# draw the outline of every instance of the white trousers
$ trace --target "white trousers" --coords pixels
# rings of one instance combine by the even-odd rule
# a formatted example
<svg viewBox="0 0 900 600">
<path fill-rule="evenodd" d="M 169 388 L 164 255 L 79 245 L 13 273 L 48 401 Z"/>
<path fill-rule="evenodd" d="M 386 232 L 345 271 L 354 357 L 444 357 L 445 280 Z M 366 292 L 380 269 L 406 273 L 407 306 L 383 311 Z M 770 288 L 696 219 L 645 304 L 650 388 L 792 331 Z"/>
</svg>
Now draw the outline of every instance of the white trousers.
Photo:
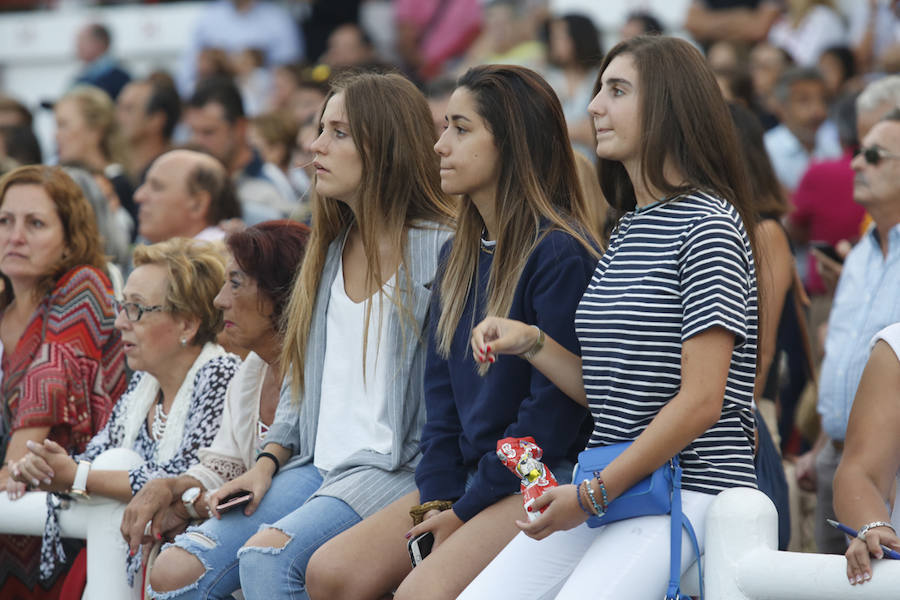
<svg viewBox="0 0 900 600">
<path fill-rule="evenodd" d="M 520 600 L 582 600 L 587 599 L 644 600 L 664 597 L 670 574 L 670 517 L 666 515 L 633 518 L 593 529 L 584 524 L 567 531 L 559 531 L 538 542 L 520 532 L 459 596 L 457 600 L 481 600 L 506 598 Z M 682 509 L 692 523 L 702 552 L 704 547 L 706 512 L 716 495 L 682 490 Z M 696 558 L 688 533 L 682 530 L 682 574 L 695 562 Z"/>
</svg>

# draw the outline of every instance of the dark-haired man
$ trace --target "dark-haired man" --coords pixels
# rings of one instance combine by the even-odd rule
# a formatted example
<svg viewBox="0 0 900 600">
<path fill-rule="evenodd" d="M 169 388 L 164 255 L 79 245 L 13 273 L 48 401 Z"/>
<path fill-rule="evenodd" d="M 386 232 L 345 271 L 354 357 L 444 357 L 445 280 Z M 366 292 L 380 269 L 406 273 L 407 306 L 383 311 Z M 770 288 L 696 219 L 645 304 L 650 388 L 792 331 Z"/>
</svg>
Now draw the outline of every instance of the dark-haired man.
<svg viewBox="0 0 900 600">
<path fill-rule="evenodd" d="M 793 193 L 812 159 L 823 159 L 838 158 L 842 153 L 836 129 L 832 124 L 826 122 L 828 116 L 826 99 L 827 93 L 823 78 L 817 70 L 806 68 L 787 69 L 779 78 L 774 89 L 778 115 L 782 123 L 765 133 L 765 146 L 780 183 L 789 193 Z"/>
<path fill-rule="evenodd" d="M 155 84 L 147 80 L 137 80 L 130 83 L 124 87 L 117 101 L 116 118 L 120 130 L 127 144 L 129 154 L 127 164 L 128 174 L 137 186 L 142 184 L 146 176 L 146 172 L 153 160 L 171 148 L 171 140 L 173 132 L 180 118 L 181 103 L 175 89 Z"/>
<path fill-rule="evenodd" d="M 267 220 L 287 217 L 296 205 L 296 198 L 285 198 L 264 174 L 264 162 L 248 143 L 247 134 L 248 123 L 246 118 L 240 93 L 234 83 L 226 79 L 212 79 L 200 84 L 190 100 L 186 119 L 191 131 L 191 143 L 207 151 L 221 161 L 232 176 L 243 211 L 245 222 L 250 225 Z"/>
<path fill-rule="evenodd" d="M 93 85 L 106 91 L 114 101 L 122 89 L 131 79 L 129 75 L 110 54 L 112 39 L 110 32 L 104 25 L 97 23 L 92 23 L 83 27 L 78 33 L 76 39 L 76 54 L 85 66 L 74 82 Z"/>
</svg>

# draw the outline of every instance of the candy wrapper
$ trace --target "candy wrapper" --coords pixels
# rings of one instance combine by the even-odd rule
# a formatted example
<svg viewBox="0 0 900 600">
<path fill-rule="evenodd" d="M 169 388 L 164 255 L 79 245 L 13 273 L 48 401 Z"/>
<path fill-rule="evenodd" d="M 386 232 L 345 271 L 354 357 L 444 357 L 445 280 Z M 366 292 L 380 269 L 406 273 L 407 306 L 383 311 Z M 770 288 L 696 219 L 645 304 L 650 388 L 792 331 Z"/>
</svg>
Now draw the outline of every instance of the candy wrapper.
<svg viewBox="0 0 900 600">
<path fill-rule="evenodd" d="M 542 450 L 535 442 L 531 436 L 522 438 L 505 438 L 497 442 L 497 455 L 507 468 L 521 479 L 521 489 L 524 507 L 530 520 L 538 518 L 538 513 L 528 511 L 529 506 L 548 489 L 558 486 L 556 479 L 548 468 L 539 460 L 542 455 Z M 541 513 L 546 509 L 541 509 Z"/>
</svg>

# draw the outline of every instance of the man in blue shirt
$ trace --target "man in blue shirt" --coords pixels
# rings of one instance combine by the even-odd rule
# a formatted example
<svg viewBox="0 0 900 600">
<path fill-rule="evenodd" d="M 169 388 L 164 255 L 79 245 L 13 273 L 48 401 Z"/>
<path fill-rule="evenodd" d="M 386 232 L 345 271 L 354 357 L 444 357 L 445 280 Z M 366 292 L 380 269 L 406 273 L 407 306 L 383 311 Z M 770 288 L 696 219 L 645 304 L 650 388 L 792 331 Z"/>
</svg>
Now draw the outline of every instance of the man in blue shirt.
<svg viewBox="0 0 900 600">
<path fill-rule="evenodd" d="M 869 352 L 870 341 L 874 334 L 887 325 L 900 321 L 900 110 L 895 109 L 876 124 L 862 140 L 862 150 L 850 163 L 854 171 L 854 199 L 867 210 L 874 222 L 847 257 L 842 270 L 829 319 L 824 358 L 819 384 L 818 410 L 822 419 L 822 433 L 816 444 L 815 468 L 817 484 L 816 541 L 820 552 L 842 554 L 846 551 L 846 544 L 842 534 L 833 535 L 826 531 L 825 518 L 835 518 L 832 505 L 832 480 L 841 456 L 850 411 Z"/>
</svg>

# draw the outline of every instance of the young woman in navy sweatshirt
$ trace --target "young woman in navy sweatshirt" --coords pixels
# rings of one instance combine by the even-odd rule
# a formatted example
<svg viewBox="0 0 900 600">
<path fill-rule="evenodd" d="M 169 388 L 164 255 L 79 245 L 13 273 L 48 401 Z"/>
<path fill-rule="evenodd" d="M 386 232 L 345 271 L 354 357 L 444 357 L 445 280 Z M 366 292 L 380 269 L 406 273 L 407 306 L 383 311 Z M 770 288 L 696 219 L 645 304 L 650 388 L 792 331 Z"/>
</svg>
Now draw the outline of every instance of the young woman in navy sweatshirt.
<svg viewBox="0 0 900 600">
<path fill-rule="evenodd" d="M 424 382 L 427 417 L 421 440 L 422 457 L 416 469 L 417 490 L 330 541 L 313 556 L 306 574 L 310 598 L 380 598 L 396 589 L 394 598 L 454 598 L 516 533 L 515 520 L 525 517 L 518 479 L 496 457 L 496 443 L 501 438 L 532 436 L 543 450 L 543 461 L 560 480 L 568 481 L 575 458 L 590 431 L 586 410 L 572 402 L 523 358 L 478 366 L 469 349 L 470 329 L 486 315 L 500 315 L 535 323 L 576 354 L 580 350 L 573 326 L 575 310 L 598 260 L 598 244 L 578 184 L 572 152 L 559 101 L 545 81 L 527 68 L 481 65 L 463 75 L 448 105 L 445 130 L 434 148 L 441 157 L 441 182 L 444 192 L 461 196 L 456 236 L 442 248 L 437 293 L 432 295 L 429 348 Z M 434 535 L 434 550 L 412 571 L 406 541 L 427 531 Z M 423 523 L 413 526 L 409 508 L 421 503 L 427 510 Z"/>
</svg>

